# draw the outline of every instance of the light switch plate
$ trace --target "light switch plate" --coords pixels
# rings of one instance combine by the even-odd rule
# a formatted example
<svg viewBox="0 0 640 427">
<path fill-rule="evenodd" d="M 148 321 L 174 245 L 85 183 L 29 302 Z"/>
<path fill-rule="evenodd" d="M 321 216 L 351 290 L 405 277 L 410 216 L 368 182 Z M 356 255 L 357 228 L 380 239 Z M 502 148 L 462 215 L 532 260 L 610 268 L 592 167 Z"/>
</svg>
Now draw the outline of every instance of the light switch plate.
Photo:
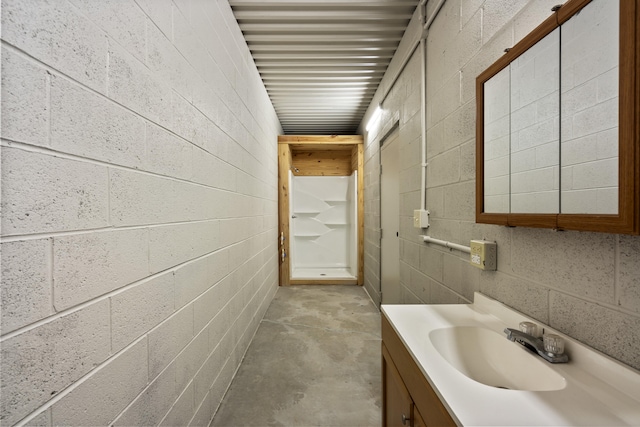
<svg viewBox="0 0 640 427">
<path fill-rule="evenodd" d="M 431 213 L 427 210 L 414 210 L 413 224 L 415 228 L 428 228 L 429 226 L 429 213 Z"/>
</svg>

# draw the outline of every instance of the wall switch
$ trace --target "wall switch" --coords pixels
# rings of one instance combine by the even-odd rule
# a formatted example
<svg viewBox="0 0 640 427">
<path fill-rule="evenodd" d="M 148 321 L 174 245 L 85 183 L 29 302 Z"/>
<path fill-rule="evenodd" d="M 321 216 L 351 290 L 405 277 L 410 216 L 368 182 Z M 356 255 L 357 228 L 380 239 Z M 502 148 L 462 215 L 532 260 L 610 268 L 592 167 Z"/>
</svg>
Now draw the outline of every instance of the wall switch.
<svg viewBox="0 0 640 427">
<path fill-rule="evenodd" d="M 427 210 L 414 210 L 413 224 L 415 228 L 428 228 L 429 226 L 429 211 Z"/>
<path fill-rule="evenodd" d="M 470 263 L 474 266 L 487 271 L 494 271 L 497 267 L 497 244 L 494 242 L 483 240 L 471 240 L 470 247 L 471 250 L 470 255 Z"/>
</svg>

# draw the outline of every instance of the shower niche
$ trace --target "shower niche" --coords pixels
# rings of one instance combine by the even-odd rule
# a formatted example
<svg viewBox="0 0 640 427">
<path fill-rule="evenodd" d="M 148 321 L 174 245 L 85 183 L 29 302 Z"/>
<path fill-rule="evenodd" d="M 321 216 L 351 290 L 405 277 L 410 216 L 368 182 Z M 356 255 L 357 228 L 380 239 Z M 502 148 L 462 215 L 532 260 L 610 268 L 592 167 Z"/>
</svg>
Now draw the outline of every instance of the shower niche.
<svg viewBox="0 0 640 427">
<path fill-rule="evenodd" d="M 363 148 L 361 136 L 341 135 L 321 136 L 279 136 L 279 236 L 280 284 L 284 286 L 295 284 L 342 284 L 361 285 L 363 281 L 363 232 L 364 228 L 363 213 L 364 209 L 363 188 Z"/>
</svg>

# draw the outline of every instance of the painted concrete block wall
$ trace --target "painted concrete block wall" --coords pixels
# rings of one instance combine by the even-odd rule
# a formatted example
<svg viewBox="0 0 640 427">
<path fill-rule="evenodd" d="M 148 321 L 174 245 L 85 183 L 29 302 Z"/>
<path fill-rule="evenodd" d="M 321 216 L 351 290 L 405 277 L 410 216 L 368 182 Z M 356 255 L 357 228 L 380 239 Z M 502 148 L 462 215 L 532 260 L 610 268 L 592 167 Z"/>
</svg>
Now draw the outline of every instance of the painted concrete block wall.
<svg viewBox="0 0 640 427">
<path fill-rule="evenodd" d="M 415 173 L 408 173 L 406 164 L 418 170 L 418 185 L 420 173 L 419 166 L 420 147 L 419 143 L 420 131 L 420 101 L 419 82 L 420 64 L 416 57 L 412 58 L 410 68 L 415 78 L 417 72 L 418 79 L 405 78 L 406 74 L 401 77 L 402 82 L 394 84 L 392 76 L 398 73 L 401 69 L 404 58 L 410 57 L 411 51 L 411 42 L 420 35 L 420 28 L 417 23 L 417 17 L 415 13 L 381 82 L 375 98 L 359 129 L 365 136 L 364 163 L 365 236 L 364 255 L 364 287 L 375 303 L 380 303 L 380 256 L 381 225 L 380 198 L 380 141 L 398 125 L 398 138 L 401 142 L 400 153 L 401 181 L 403 185 L 413 178 L 415 183 Z M 379 120 L 372 124 L 370 132 L 365 132 L 366 125 L 385 91 L 389 91 L 389 102 L 395 103 L 393 108 L 388 107 L 386 103 Z M 409 214 L 406 206 L 418 206 L 420 199 L 419 191 L 414 190 L 401 194 L 400 200 L 402 216 L 413 215 L 413 210 Z M 400 250 L 402 255 L 404 241 L 403 222 L 400 221 Z M 408 104 L 407 108 L 403 108 L 403 103 L 406 98 Z"/>
<path fill-rule="evenodd" d="M 423 243 L 420 236 L 425 231 L 412 228 L 410 215 L 419 205 L 420 172 L 413 161 L 405 157 L 402 161 L 401 201 L 401 290 L 404 303 L 470 303 L 477 290 L 549 325 L 635 368 L 640 368 L 640 237 L 597 233 L 569 232 L 475 224 L 475 78 L 485 69 L 548 16 L 555 1 L 447 0 L 431 26 L 427 40 L 427 204 L 431 214 L 431 226 L 425 234 L 468 246 L 470 240 L 484 238 L 498 243 L 498 271 L 483 272 L 469 265 L 467 254 Z M 419 55 L 415 53 L 383 103 L 384 114 L 381 122 L 365 137 L 365 189 L 367 200 L 365 207 L 367 237 L 365 241 L 365 285 L 375 301 L 379 301 L 379 223 L 379 177 L 379 140 L 390 123 L 400 116 L 400 143 L 405 151 L 419 158 L 419 148 L 413 147 L 419 137 L 421 112 L 416 110 L 413 94 L 420 89 Z M 412 42 L 420 38 L 419 24 L 415 15 L 393 60 L 400 63 Z M 385 91 L 384 85 L 377 93 L 363 121 L 362 130 Z M 399 67 L 391 67 L 383 81 L 388 87 Z M 428 15 L 438 2 L 429 0 L 427 4 Z"/>
<path fill-rule="evenodd" d="M 277 136 L 282 130 L 227 1 L 163 0 L 2 0 L 2 160 L 1 425 L 208 425 L 225 392 L 277 287 Z"/>
</svg>

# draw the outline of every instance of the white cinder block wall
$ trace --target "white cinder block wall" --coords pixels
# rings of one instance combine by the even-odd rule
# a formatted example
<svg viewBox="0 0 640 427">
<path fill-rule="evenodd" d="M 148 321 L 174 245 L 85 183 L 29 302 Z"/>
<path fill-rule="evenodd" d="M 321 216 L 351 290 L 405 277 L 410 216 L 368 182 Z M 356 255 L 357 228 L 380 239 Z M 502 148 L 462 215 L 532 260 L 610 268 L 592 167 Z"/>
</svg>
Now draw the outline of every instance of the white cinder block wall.
<svg viewBox="0 0 640 427">
<path fill-rule="evenodd" d="M 430 29 L 427 42 L 427 207 L 431 212 L 431 225 L 427 235 L 469 246 L 469 240 L 484 238 L 498 242 L 498 272 L 483 272 L 469 265 L 467 254 L 423 243 L 419 235 L 424 231 L 412 228 L 412 212 L 420 206 L 420 52 L 413 56 L 383 103 L 384 114 L 380 122 L 366 135 L 364 127 L 414 41 L 420 39 L 420 25 L 415 15 L 360 128 L 365 135 L 365 286 L 374 299 L 379 300 L 379 232 L 380 222 L 379 199 L 379 143 L 386 130 L 398 119 L 401 157 L 400 190 L 401 194 L 400 267 L 402 296 L 405 303 L 467 303 L 473 301 L 473 291 L 479 291 L 558 329 L 579 340 L 635 368 L 640 370 L 640 237 L 608 234 L 505 227 L 475 224 L 475 78 L 486 68 L 548 16 L 556 0 L 507 2 L 500 0 L 447 0 Z M 439 1 L 429 0 L 427 6 L 429 15 Z"/>
<path fill-rule="evenodd" d="M 282 130 L 227 1 L 161 0 L 2 0 L 2 347 L 0 424 L 46 425 L 208 425 L 277 287 L 277 136 Z"/>
</svg>

